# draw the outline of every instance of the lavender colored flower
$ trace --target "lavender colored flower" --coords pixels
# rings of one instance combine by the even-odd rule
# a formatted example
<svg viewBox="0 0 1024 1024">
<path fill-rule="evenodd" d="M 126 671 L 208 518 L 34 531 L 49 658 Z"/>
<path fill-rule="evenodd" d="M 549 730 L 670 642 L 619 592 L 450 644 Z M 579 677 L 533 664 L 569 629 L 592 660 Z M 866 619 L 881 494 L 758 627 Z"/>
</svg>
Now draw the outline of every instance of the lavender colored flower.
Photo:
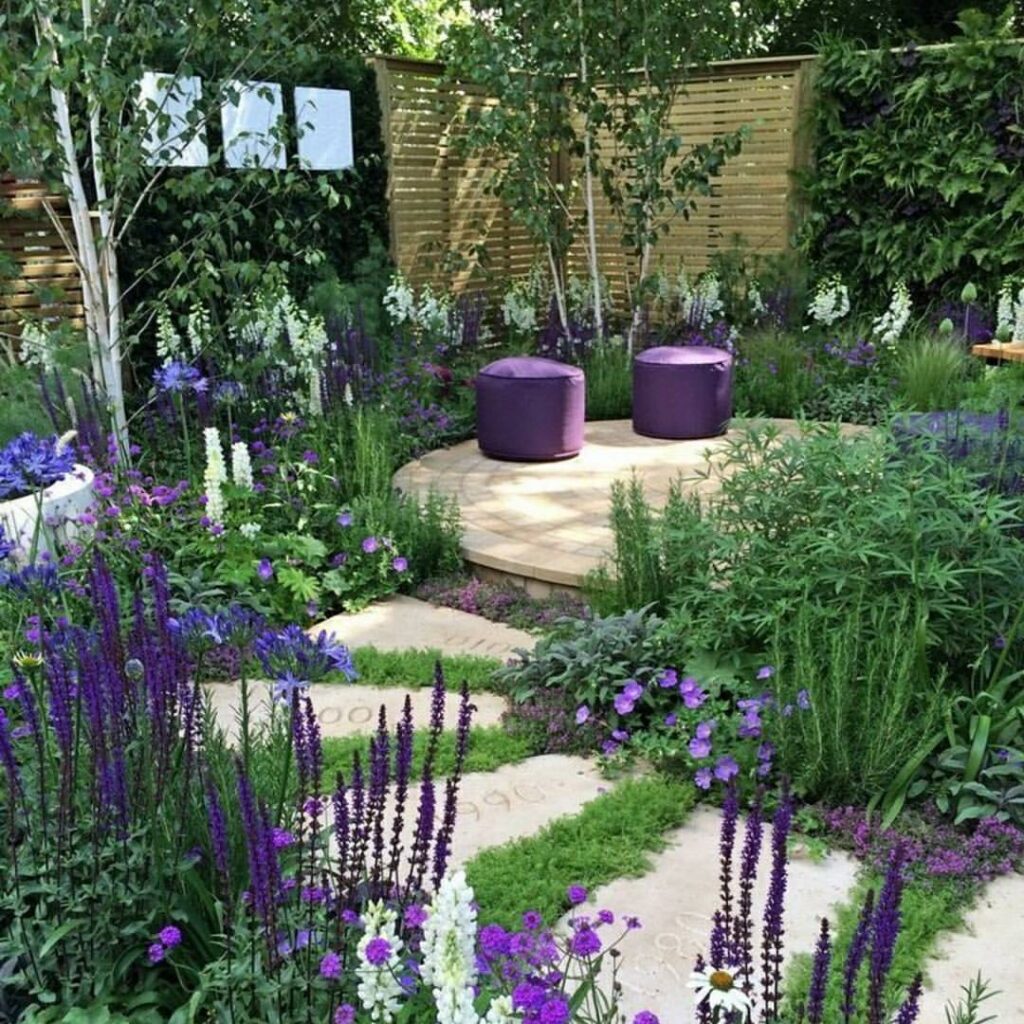
<svg viewBox="0 0 1024 1024">
<path fill-rule="evenodd" d="M 156 964 L 164 960 L 166 953 L 165 947 L 160 942 L 154 942 L 149 946 L 147 951 L 148 959 L 150 964 Z"/>
<path fill-rule="evenodd" d="M 586 902 L 588 894 L 587 890 L 584 886 L 574 884 L 569 886 L 567 890 L 567 897 L 571 905 L 576 906 Z"/>
<path fill-rule="evenodd" d="M 348 511 L 343 511 L 336 516 L 336 523 L 342 527 L 347 527 L 351 526 L 354 520 L 353 514 Z"/>
<path fill-rule="evenodd" d="M 347 1003 L 342 1003 L 336 1010 L 333 1017 L 333 1024 L 354 1024 L 356 1016 L 356 1012 L 355 1007 Z"/>
<path fill-rule="evenodd" d="M 616 712 L 621 715 L 629 715 L 634 709 L 635 705 L 635 701 L 629 698 L 626 693 L 621 692 L 615 696 L 613 703 Z"/>
<path fill-rule="evenodd" d="M 575 717 L 576 724 L 581 725 L 587 722 L 590 717 L 590 711 L 588 707 L 584 706 L 581 706 L 576 710 Z"/>
<path fill-rule="evenodd" d="M 390 942 L 382 937 L 378 936 L 370 941 L 365 948 L 364 955 L 367 962 L 373 966 L 378 967 L 382 966 L 388 961 L 392 954 L 392 947 Z"/>
<path fill-rule="evenodd" d="M 376 552 L 379 547 L 379 542 L 377 538 L 371 535 L 363 539 L 361 546 L 364 553 L 371 554 Z"/>
<path fill-rule="evenodd" d="M 705 791 L 710 789 L 713 781 L 713 774 L 711 769 L 707 767 L 699 768 L 694 777 L 694 783 L 700 789 Z"/>
<path fill-rule="evenodd" d="M 160 930 L 157 936 L 158 940 L 168 949 L 173 949 L 181 943 L 182 939 L 182 934 L 179 928 L 173 925 L 167 925 Z"/>
<path fill-rule="evenodd" d="M 577 931 L 570 940 L 570 949 L 574 955 L 583 957 L 593 955 L 601 951 L 602 945 L 600 937 L 591 927 L 585 927 Z"/>
<path fill-rule="evenodd" d="M 490 924 L 483 927 L 480 931 L 478 940 L 481 951 L 487 959 L 493 959 L 499 956 L 506 955 L 509 951 L 510 937 L 507 931 L 498 924 Z"/>
<path fill-rule="evenodd" d="M 678 721 L 678 716 L 674 713 L 670 713 L 664 717 L 664 725 L 671 728 L 677 725 Z"/>
<path fill-rule="evenodd" d="M 856 1010 L 856 990 L 859 973 L 870 943 L 874 917 L 874 891 L 869 890 L 865 898 L 854 934 L 849 945 L 843 973 L 843 997 L 841 1008 L 845 1020 L 852 1018 Z"/>
<path fill-rule="evenodd" d="M 527 930 L 534 931 L 540 928 L 544 922 L 539 912 L 532 910 L 528 910 L 522 914 L 523 925 Z"/>
<path fill-rule="evenodd" d="M 624 685 L 622 692 L 629 700 L 636 702 L 644 694 L 644 688 L 635 680 L 628 680 Z"/>
<path fill-rule="evenodd" d="M 564 996 L 558 995 L 545 1001 L 542 1006 L 537 1019 L 539 1024 L 566 1024 L 570 1014 L 568 1001 Z"/>
<path fill-rule="evenodd" d="M 403 921 L 406 927 L 413 928 L 419 928 L 425 923 L 428 917 L 427 911 L 421 906 L 416 903 L 407 907 L 403 915 Z"/>
<path fill-rule="evenodd" d="M 545 1001 L 546 990 L 543 985 L 533 981 L 523 981 L 516 985 L 512 993 L 512 1003 L 513 1009 L 523 1011 L 538 1011 Z"/>
<path fill-rule="evenodd" d="M 808 1024 L 822 1024 L 827 982 L 832 953 L 832 949 L 827 918 L 823 918 L 814 956 L 806 1010 Z"/>
<path fill-rule="evenodd" d="M 341 977 L 342 971 L 342 965 L 340 956 L 335 951 L 328 951 L 321 959 L 319 966 L 319 973 L 321 977 L 327 980 L 337 980 Z"/>
<path fill-rule="evenodd" d="M 198 370 L 182 361 L 170 361 L 156 370 L 153 376 L 154 382 L 161 391 L 166 392 L 179 393 L 189 389 L 195 392 L 201 392 L 205 390 L 207 383 Z"/>
<path fill-rule="evenodd" d="M 918 1017 L 920 1008 L 919 1004 L 923 988 L 923 975 L 919 972 L 914 978 L 895 1020 L 895 1024 L 914 1024 Z"/>
<path fill-rule="evenodd" d="M 654 1013 L 645 1010 L 640 1012 L 633 1017 L 633 1024 L 660 1024 L 659 1018 Z"/>
<path fill-rule="evenodd" d="M 658 686 L 662 688 L 675 688 L 678 684 L 678 676 L 676 670 L 671 668 L 666 670 L 657 678 Z"/>
<path fill-rule="evenodd" d="M 688 749 L 691 756 L 697 759 L 702 759 L 710 755 L 712 747 L 710 739 L 695 736 L 689 741 Z"/>
<path fill-rule="evenodd" d="M 811 704 L 809 692 L 805 689 L 801 689 L 797 694 L 796 699 L 796 704 L 799 709 L 804 710 L 808 710 L 811 708 Z"/>
<path fill-rule="evenodd" d="M 274 577 L 274 569 L 270 560 L 264 557 L 258 562 L 257 569 L 257 574 L 261 580 L 268 581 Z"/>
<path fill-rule="evenodd" d="M 0 523 L 0 562 L 9 557 L 11 553 L 15 550 L 17 546 L 15 542 L 7 539 L 3 523 Z"/>
<path fill-rule="evenodd" d="M 392 559 L 392 569 L 399 573 L 403 573 L 407 571 L 408 567 L 408 562 L 406 558 L 402 556 L 397 556 Z"/>
<path fill-rule="evenodd" d="M 764 665 L 758 671 L 755 677 L 759 680 L 765 680 L 774 676 L 776 671 L 773 665 Z"/>
<path fill-rule="evenodd" d="M 75 459 L 73 449 L 55 436 L 50 438 L 40 438 L 29 431 L 16 437 L 0 450 L 0 500 L 17 498 L 50 486 L 74 469 Z"/>
</svg>

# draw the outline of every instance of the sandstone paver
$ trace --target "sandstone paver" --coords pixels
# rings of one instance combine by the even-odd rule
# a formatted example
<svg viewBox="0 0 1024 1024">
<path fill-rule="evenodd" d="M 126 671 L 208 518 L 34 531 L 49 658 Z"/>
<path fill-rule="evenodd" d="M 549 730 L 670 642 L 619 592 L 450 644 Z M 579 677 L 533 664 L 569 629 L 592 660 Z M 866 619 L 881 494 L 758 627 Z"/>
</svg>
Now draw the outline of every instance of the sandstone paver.
<svg viewBox="0 0 1024 1024">
<path fill-rule="evenodd" d="M 622 1010 L 628 1020 L 644 1008 L 655 1013 L 663 1024 L 690 1024 L 693 1018 L 692 993 L 686 987 L 698 951 L 706 955 L 712 915 L 718 908 L 719 835 L 720 813 L 703 807 L 691 814 L 684 825 L 672 833 L 667 848 L 652 858 L 652 870 L 641 878 L 617 880 L 597 890 L 586 907 L 591 911 L 602 908 L 639 917 L 643 927 L 626 935 L 621 947 L 619 979 L 623 987 Z M 845 855 L 834 854 L 819 862 L 791 857 L 785 919 L 785 940 L 788 954 L 812 951 L 822 916 L 835 920 L 832 907 L 846 901 L 855 883 L 858 865 Z M 756 934 L 760 932 L 760 911 L 766 895 L 770 866 L 770 829 L 766 827 L 758 880 L 754 897 Z M 737 858 L 742 839 L 742 826 L 737 839 Z M 607 935 L 618 934 L 618 923 Z"/>
</svg>

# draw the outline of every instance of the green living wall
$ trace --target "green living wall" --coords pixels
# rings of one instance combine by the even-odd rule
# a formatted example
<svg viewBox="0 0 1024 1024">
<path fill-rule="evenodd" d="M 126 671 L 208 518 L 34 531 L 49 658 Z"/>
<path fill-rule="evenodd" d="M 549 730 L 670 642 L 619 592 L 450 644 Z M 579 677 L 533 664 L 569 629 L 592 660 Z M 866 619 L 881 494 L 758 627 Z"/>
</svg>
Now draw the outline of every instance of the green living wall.
<svg viewBox="0 0 1024 1024">
<path fill-rule="evenodd" d="M 849 41 L 829 40 L 821 48 L 813 110 L 814 163 L 803 179 L 808 211 L 800 242 L 816 277 L 840 272 L 855 294 L 880 298 L 896 280 L 905 279 L 919 298 L 954 297 L 967 280 L 975 281 L 982 296 L 993 299 L 1003 278 L 1024 272 L 1024 91 L 1024 45 L 1009 37 L 1009 28 L 976 13 L 961 16 L 961 39 L 946 47 L 864 51 Z"/>
</svg>

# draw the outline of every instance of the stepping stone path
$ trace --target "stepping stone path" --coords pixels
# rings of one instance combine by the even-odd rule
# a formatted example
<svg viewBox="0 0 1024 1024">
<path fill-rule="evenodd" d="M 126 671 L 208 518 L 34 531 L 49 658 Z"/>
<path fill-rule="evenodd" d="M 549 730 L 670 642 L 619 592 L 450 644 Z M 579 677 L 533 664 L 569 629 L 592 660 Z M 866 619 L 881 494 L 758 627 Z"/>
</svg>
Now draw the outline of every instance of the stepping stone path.
<svg viewBox="0 0 1024 1024">
<path fill-rule="evenodd" d="M 978 903 L 966 916 L 966 930 L 945 933 L 940 939 L 934 958 L 928 964 L 929 983 L 922 999 L 920 1020 L 926 1024 L 945 1020 L 944 1007 L 949 1001 L 957 1002 L 962 996 L 962 987 L 980 973 L 997 994 L 982 1004 L 983 1017 L 994 1016 L 1000 1024 L 1024 1024 L 1024 914 L 1024 877 L 1013 875 L 996 879 L 987 886 Z"/>
<path fill-rule="evenodd" d="M 454 609 L 434 606 L 426 602 L 403 595 L 396 595 L 356 613 L 334 616 L 310 630 L 314 634 L 322 629 L 336 634 L 341 641 L 351 648 L 373 646 L 383 650 L 436 649 L 444 655 L 480 655 L 505 660 L 511 657 L 516 648 L 532 649 L 536 638 L 527 632 Z"/>
<path fill-rule="evenodd" d="M 389 727 L 393 727 L 400 717 L 406 696 L 411 696 L 415 728 L 426 728 L 430 719 L 431 688 L 376 687 L 342 683 L 332 684 L 314 684 L 308 689 L 323 737 L 341 737 L 372 732 L 376 726 L 380 705 L 385 706 Z M 207 689 L 218 720 L 230 738 L 237 736 L 237 715 L 239 704 L 239 688 L 237 684 L 210 684 Z M 473 715 L 473 726 L 498 725 L 506 706 L 505 698 L 495 694 L 479 693 L 472 695 L 472 702 L 477 708 Z M 269 714 L 269 683 L 257 681 L 250 684 L 251 715 L 254 722 L 265 721 Z M 453 679 L 451 689 L 446 696 L 445 728 L 454 729 L 457 721 L 459 698 Z"/>
<path fill-rule="evenodd" d="M 621 944 L 618 978 L 623 987 L 621 1009 L 628 1021 L 641 1010 L 651 1010 L 663 1024 L 681 1024 L 692 1020 L 693 993 L 686 987 L 698 952 L 706 956 L 712 916 L 719 907 L 719 833 L 721 817 L 717 810 L 696 809 L 682 826 L 670 834 L 668 848 L 653 857 L 651 871 L 639 878 L 621 878 L 595 891 L 590 901 L 575 913 L 589 914 L 604 907 L 616 913 L 616 925 L 601 929 L 609 941 L 619 934 L 622 915 L 633 915 L 639 918 L 643 928 L 628 933 Z M 831 854 L 820 862 L 790 857 L 784 928 L 787 954 L 813 951 L 822 915 L 834 922 L 834 905 L 847 902 L 857 878 L 857 864 L 843 854 Z M 755 943 L 760 933 L 761 918 L 770 872 L 770 828 L 766 828 L 758 879 L 754 893 Z M 743 827 L 739 827 L 736 850 L 737 866 Z"/>
</svg>

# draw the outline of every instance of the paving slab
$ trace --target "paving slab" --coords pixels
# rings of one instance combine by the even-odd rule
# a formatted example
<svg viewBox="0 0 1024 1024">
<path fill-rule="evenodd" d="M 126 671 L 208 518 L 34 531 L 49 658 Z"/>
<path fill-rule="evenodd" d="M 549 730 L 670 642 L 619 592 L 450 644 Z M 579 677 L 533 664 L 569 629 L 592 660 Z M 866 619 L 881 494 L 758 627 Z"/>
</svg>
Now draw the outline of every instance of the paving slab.
<svg viewBox="0 0 1024 1024">
<path fill-rule="evenodd" d="M 682 476 L 685 488 L 710 495 L 719 489 L 720 476 L 702 477 L 709 464 L 721 464 L 721 455 L 745 425 L 738 420 L 722 437 L 692 440 L 670 440 L 642 437 L 634 433 L 630 419 L 586 423 L 584 447 L 576 458 L 549 463 L 516 463 L 493 460 L 481 454 L 475 440 L 432 452 L 400 469 L 393 480 L 399 489 L 419 496 L 433 490 L 456 498 L 464 531 L 462 547 L 464 557 L 474 568 L 493 571 L 517 581 L 531 581 L 564 589 L 581 589 L 587 573 L 599 567 L 613 549 L 613 536 L 609 523 L 611 484 L 637 473 L 654 504 L 664 503 L 671 483 Z M 797 435 L 801 427 L 793 420 L 771 420 L 782 436 Z M 844 424 L 844 433 L 852 434 L 866 429 Z"/>
<path fill-rule="evenodd" d="M 984 1015 L 993 1015 L 1000 1024 L 1024 1024 L 1024 898 L 1024 876 L 1014 875 L 999 878 L 990 883 L 974 908 L 966 915 L 966 929 L 947 933 L 940 939 L 934 959 L 928 963 L 928 984 L 922 999 L 920 1020 L 926 1024 L 945 1020 L 944 1007 L 950 1001 L 957 1002 L 962 995 L 961 988 L 980 973 L 998 993 L 983 1004 Z"/>
<path fill-rule="evenodd" d="M 325 630 L 332 632 L 349 647 L 373 646 L 385 650 L 435 649 L 444 655 L 480 655 L 507 661 L 517 647 L 532 650 L 536 638 L 527 632 L 455 609 L 439 607 L 406 595 L 396 595 L 371 605 L 360 612 L 336 615 L 311 629 L 313 633 Z"/>
<path fill-rule="evenodd" d="M 371 733 L 376 726 L 380 706 L 385 706 L 388 723 L 393 726 L 401 715 L 406 696 L 411 697 L 415 727 L 424 729 L 430 720 L 431 688 L 379 687 L 339 683 L 311 685 L 309 692 L 324 737 L 339 737 Z M 237 719 L 240 700 L 240 686 L 236 683 L 207 685 L 207 691 L 219 723 L 231 739 L 238 738 Z M 472 702 L 476 708 L 472 720 L 474 726 L 498 725 L 507 705 L 504 697 L 487 693 L 472 694 Z M 250 683 L 250 713 L 254 722 L 266 721 L 269 715 L 270 684 L 264 681 Z M 446 695 L 445 727 L 452 730 L 457 722 L 459 695 L 453 691 Z"/>
<path fill-rule="evenodd" d="M 636 915 L 643 927 L 628 933 L 622 941 L 618 977 L 624 989 L 620 1008 L 628 1021 L 643 1009 L 656 1013 L 662 1024 L 689 1024 L 693 1019 L 692 992 L 686 987 L 697 953 L 706 955 L 712 916 L 719 906 L 718 891 L 720 813 L 703 807 L 693 812 L 682 827 L 670 834 L 667 849 L 652 857 L 652 869 L 641 878 L 622 878 L 595 891 L 587 910 L 608 908 L 618 915 Z M 833 906 L 846 901 L 856 882 L 858 864 L 843 854 L 832 854 L 820 862 L 791 856 L 784 925 L 787 955 L 813 950 L 823 914 L 834 923 Z M 770 828 L 766 829 L 754 901 L 757 935 L 770 872 Z M 742 839 L 742 826 L 737 838 L 737 863 Z M 618 935 L 618 924 L 607 935 Z"/>
</svg>

